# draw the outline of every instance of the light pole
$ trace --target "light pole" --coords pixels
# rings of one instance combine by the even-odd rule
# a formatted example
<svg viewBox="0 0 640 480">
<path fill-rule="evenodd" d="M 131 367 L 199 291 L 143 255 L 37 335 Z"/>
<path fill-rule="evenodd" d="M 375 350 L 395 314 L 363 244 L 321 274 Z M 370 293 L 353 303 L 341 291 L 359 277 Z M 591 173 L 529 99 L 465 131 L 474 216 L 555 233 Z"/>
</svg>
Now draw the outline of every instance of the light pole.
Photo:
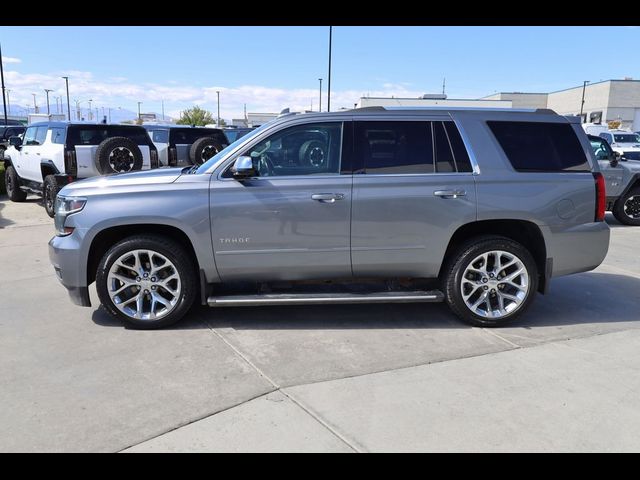
<svg viewBox="0 0 640 480">
<path fill-rule="evenodd" d="M 319 78 L 319 112 L 323 111 L 322 110 L 322 78 Z"/>
<path fill-rule="evenodd" d="M 79 121 L 80 121 L 81 117 L 81 111 L 80 106 L 81 100 L 76 100 L 78 99 L 74 100 L 74 101 L 76 105 L 76 120 Z"/>
<path fill-rule="evenodd" d="M 50 109 L 49 96 L 49 92 L 50 92 L 54 91 L 50 89 L 44 89 L 46 95 L 47 107 L 47 115 L 50 115 Z"/>
<path fill-rule="evenodd" d="M 60 112 L 59 100 L 60 101 L 61 101 L 61 97 L 57 96 L 55 96 L 56 106 L 56 113 L 59 114 Z"/>
<path fill-rule="evenodd" d="M 34 93 L 32 93 L 34 101 L 34 114 L 35 114 L 39 113 L 38 108 L 36 101 L 36 94 Z"/>
<path fill-rule="evenodd" d="M 164 101 L 165 100 L 161 99 L 162 116 L 162 120 L 165 121 L 164 105 Z"/>
<path fill-rule="evenodd" d="M 141 122 L 141 114 L 140 107 L 142 103 L 143 102 L 137 102 L 138 108 L 138 122 L 142 123 Z"/>
<path fill-rule="evenodd" d="M 4 76 L 3 65 L 1 47 L 0 48 L 0 79 L 2 91 L 3 100 L 4 116 L 5 124 L 7 124 L 7 103 L 5 103 L 5 89 Z"/>
<path fill-rule="evenodd" d="M 10 89 L 6 89 L 7 108 L 9 115 L 11 114 L 11 110 L 10 103 L 9 94 L 11 90 Z"/>
<path fill-rule="evenodd" d="M 327 105 L 327 111 L 330 112 L 330 103 L 331 81 L 331 65 L 332 43 L 332 26 L 330 26 L 329 33 L 329 47 L 328 70 L 328 82 Z"/>
<path fill-rule="evenodd" d="M 70 108 L 69 90 L 69 86 L 68 81 L 69 77 L 67 76 L 63 76 L 65 77 L 60 77 L 64 79 L 65 79 L 66 85 L 67 106 L 67 110 L 68 121 L 71 121 Z M 61 99 L 61 103 L 62 105 L 62 101 Z"/>
<path fill-rule="evenodd" d="M 583 87 L 582 96 L 580 113 L 581 121 L 582 121 L 583 110 L 585 99 L 584 101 L 586 85 L 590 81 L 584 81 L 583 83 Z"/>
<path fill-rule="evenodd" d="M 88 102 L 89 106 L 88 115 L 88 120 L 91 121 L 93 116 L 92 109 L 92 99 L 89 99 Z"/>
<path fill-rule="evenodd" d="M 219 129 L 220 125 L 220 92 L 218 91 L 216 91 L 217 95 L 217 126 Z"/>
</svg>

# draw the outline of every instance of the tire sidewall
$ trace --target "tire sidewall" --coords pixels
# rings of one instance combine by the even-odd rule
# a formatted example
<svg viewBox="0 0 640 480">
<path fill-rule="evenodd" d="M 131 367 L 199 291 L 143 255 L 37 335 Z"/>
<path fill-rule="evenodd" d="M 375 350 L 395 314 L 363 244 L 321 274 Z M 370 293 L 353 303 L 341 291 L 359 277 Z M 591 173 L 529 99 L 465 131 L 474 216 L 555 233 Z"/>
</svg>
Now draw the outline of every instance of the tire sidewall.
<svg viewBox="0 0 640 480">
<path fill-rule="evenodd" d="M 209 146 L 213 147 L 217 154 L 221 149 L 221 147 L 216 140 L 212 137 L 201 137 L 196 140 L 192 145 L 190 149 L 190 161 L 195 165 L 202 165 L 205 161 L 202 157 L 203 149 Z"/>
<path fill-rule="evenodd" d="M 45 179 L 43 187 L 43 200 L 45 211 L 52 219 L 55 215 L 55 202 L 57 194 L 59 190 L 56 183 L 55 178 L 50 178 L 48 175 Z M 51 195 L 51 206 L 49 209 L 48 201 Z"/>
<path fill-rule="evenodd" d="M 138 145 L 132 139 L 125 137 L 112 137 L 106 139 L 97 146 L 96 153 L 95 164 L 98 171 L 103 175 L 122 173 L 126 173 L 141 170 L 143 165 L 143 160 L 142 153 Z M 110 155 L 117 149 L 122 147 L 128 149 L 133 156 L 133 164 L 130 170 L 126 172 L 117 172 L 110 166 Z"/>
<path fill-rule="evenodd" d="M 11 201 L 16 202 L 20 202 L 25 200 L 27 196 L 27 193 L 21 190 L 19 184 L 19 179 L 16 171 L 12 164 L 5 168 L 5 188 L 8 196 Z"/>
<path fill-rule="evenodd" d="M 485 238 L 476 242 L 468 244 L 460 250 L 460 254 L 450 270 L 449 276 L 447 280 L 446 293 L 447 302 L 454 312 L 464 320 L 476 326 L 487 327 L 501 326 L 514 320 L 528 309 L 535 296 L 538 285 L 538 275 L 536 263 L 531 254 L 521 245 L 504 237 L 494 237 L 492 238 Z M 462 276 L 471 261 L 484 252 L 501 250 L 516 256 L 524 265 L 529 276 L 529 287 L 525 299 L 517 310 L 499 319 L 486 318 L 476 314 L 469 309 L 462 297 L 461 284 Z"/>
<path fill-rule="evenodd" d="M 150 236 L 140 236 L 126 239 L 109 249 L 99 263 L 96 275 L 96 288 L 101 304 L 113 315 L 124 321 L 125 325 L 140 329 L 152 329 L 164 327 L 173 324 L 182 318 L 190 308 L 195 298 L 197 286 L 194 266 L 182 249 L 177 243 L 164 239 L 159 240 Z M 136 249 L 147 249 L 157 252 L 169 259 L 178 271 L 182 288 L 178 304 L 170 313 L 158 320 L 141 320 L 128 317 L 115 306 L 108 291 L 108 273 L 113 264 L 119 257 L 128 252 Z"/>
<path fill-rule="evenodd" d="M 624 197 L 620 197 L 615 203 L 613 212 L 616 219 L 622 223 L 626 225 L 636 226 L 640 226 L 640 218 L 634 219 L 630 217 L 625 213 L 624 208 L 624 203 L 632 197 L 636 196 L 640 196 L 640 188 L 637 187 L 630 190 Z"/>
</svg>

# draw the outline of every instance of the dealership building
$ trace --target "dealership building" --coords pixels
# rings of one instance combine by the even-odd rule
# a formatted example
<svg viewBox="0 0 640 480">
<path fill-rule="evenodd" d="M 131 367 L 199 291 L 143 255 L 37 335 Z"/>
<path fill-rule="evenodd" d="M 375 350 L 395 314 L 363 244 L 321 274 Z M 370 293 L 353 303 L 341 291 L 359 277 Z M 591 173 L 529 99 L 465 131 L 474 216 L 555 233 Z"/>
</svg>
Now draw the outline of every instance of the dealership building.
<svg viewBox="0 0 640 480">
<path fill-rule="evenodd" d="M 582 98 L 584 93 L 584 102 L 582 118 L 583 123 L 588 122 L 605 124 L 611 121 L 621 121 L 621 128 L 640 131 L 640 81 L 627 78 L 621 80 L 606 80 L 573 87 L 549 93 L 502 92 L 483 97 L 482 100 L 511 100 L 513 108 L 549 108 L 562 115 L 580 115 Z"/>
</svg>

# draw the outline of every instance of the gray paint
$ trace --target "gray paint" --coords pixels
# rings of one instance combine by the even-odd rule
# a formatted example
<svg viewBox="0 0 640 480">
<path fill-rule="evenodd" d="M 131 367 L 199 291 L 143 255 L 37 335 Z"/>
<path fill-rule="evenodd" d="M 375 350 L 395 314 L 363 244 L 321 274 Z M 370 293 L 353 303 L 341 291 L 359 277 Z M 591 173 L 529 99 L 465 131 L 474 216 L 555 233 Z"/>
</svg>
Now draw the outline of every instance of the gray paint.
<svg viewBox="0 0 640 480">
<path fill-rule="evenodd" d="M 490 120 L 574 122 L 547 111 L 446 110 L 371 110 L 284 116 L 199 168 L 194 175 L 171 169 L 114 176 L 70 184 L 59 194 L 88 197 L 85 210 L 69 218 L 67 225 L 77 227 L 71 236 L 51 239 L 51 260 L 62 269 L 62 283 L 70 287 L 86 287 L 86 266 L 90 243 L 99 231 L 113 226 L 150 223 L 170 225 L 182 230 L 190 239 L 208 282 L 235 280 L 288 280 L 345 278 L 354 275 L 436 277 L 451 235 L 461 226 L 478 220 L 514 219 L 531 221 L 541 229 L 555 276 L 592 269 L 601 263 L 608 249 L 609 229 L 604 222 L 594 222 L 595 202 L 594 177 L 589 173 L 520 173 L 513 169 L 485 123 Z M 361 120 L 452 120 L 457 123 L 474 165 L 474 174 L 356 175 L 269 177 L 239 181 L 221 177 L 239 155 L 281 129 L 304 123 Z M 578 125 L 573 126 L 594 171 L 599 171 L 586 136 Z M 310 196 L 319 193 L 341 194 L 343 199 L 330 203 L 315 202 Z M 443 198 L 433 195 L 436 190 L 463 190 L 467 195 L 456 198 Z"/>
</svg>

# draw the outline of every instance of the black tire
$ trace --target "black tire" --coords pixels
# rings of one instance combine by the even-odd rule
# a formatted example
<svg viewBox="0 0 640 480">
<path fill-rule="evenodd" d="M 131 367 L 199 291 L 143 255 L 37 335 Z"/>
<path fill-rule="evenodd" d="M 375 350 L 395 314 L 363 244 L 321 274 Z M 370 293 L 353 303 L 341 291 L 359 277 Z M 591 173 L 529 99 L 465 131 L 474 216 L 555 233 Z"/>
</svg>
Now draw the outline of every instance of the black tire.
<svg viewBox="0 0 640 480">
<path fill-rule="evenodd" d="M 20 188 L 20 180 L 18 175 L 16 171 L 12 165 L 6 166 L 5 175 L 5 186 L 7 194 L 10 200 L 14 202 L 21 202 L 25 201 L 27 197 L 27 193 Z"/>
<path fill-rule="evenodd" d="M 316 168 L 325 167 L 328 161 L 328 157 L 325 143 L 318 140 L 309 140 L 302 144 L 299 151 L 299 158 L 300 164 Z"/>
<path fill-rule="evenodd" d="M 481 236 L 473 239 L 466 243 L 452 255 L 444 271 L 442 282 L 446 300 L 451 310 L 462 320 L 474 326 L 483 327 L 500 327 L 516 319 L 525 312 L 533 300 L 538 287 L 538 273 L 536 263 L 530 252 L 520 244 L 510 239 L 499 236 Z M 477 314 L 468 307 L 463 298 L 462 285 L 462 279 L 466 269 L 479 255 L 493 251 L 502 251 L 514 256 L 523 264 L 528 274 L 528 289 L 522 302 L 511 312 L 496 318 L 492 318 Z M 474 301 L 486 292 L 491 296 L 493 289 L 480 283 L 481 279 L 477 279 L 483 290 L 476 289 L 478 297 L 471 296 L 470 300 Z M 492 311 L 497 302 L 497 297 L 493 296 L 490 305 Z M 503 283 L 503 287 L 495 286 L 496 292 L 499 287 L 503 293 L 512 293 L 506 291 Z M 499 282 L 492 277 L 491 282 Z M 471 291 L 475 291 L 472 286 Z"/>
<path fill-rule="evenodd" d="M 55 215 L 55 205 L 56 197 L 60 189 L 57 183 L 54 175 L 47 175 L 44 180 L 43 187 L 43 201 L 46 212 L 52 219 Z"/>
<path fill-rule="evenodd" d="M 136 235 L 125 239 L 117 243 L 108 250 L 99 263 L 96 276 L 96 287 L 101 304 L 109 314 L 122 321 L 128 326 L 138 329 L 153 329 L 162 328 L 173 324 L 180 320 L 190 309 L 196 297 L 198 290 L 197 270 L 191 257 L 180 244 L 168 238 L 158 235 Z M 109 271 L 116 260 L 127 253 L 135 250 L 150 250 L 166 257 L 173 265 L 178 274 L 181 286 L 180 294 L 176 295 L 177 301 L 173 309 L 164 316 L 158 319 L 137 319 L 124 313 L 116 307 L 109 292 L 108 283 Z M 132 292 L 140 291 L 145 287 L 140 286 Z"/>
<path fill-rule="evenodd" d="M 143 159 L 141 151 L 138 145 L 132 139 L 125 137 L 112 137 L 106 139 L 98 145 L 96 150 L 95 163 L 97 169 L 102 175 L 117 173 L 125 173 L 142 169 Z"/>
<path fill-rule="evenodd" d="M 636 226 L 640 226 L 640 186 L 637 186 L 630 189 L 624 196 L 619 198 L 614 204 L 612 213 L 618 221 L 626 225 Z"/>
<path fill-rule="evenodd" d="M 203 137 L 198 139 L 191 145 L 189 153 L 189 159 L 193 165 L 201 165 L 223 149 L 223 147 L 212 137 Z"/>
</svg>

